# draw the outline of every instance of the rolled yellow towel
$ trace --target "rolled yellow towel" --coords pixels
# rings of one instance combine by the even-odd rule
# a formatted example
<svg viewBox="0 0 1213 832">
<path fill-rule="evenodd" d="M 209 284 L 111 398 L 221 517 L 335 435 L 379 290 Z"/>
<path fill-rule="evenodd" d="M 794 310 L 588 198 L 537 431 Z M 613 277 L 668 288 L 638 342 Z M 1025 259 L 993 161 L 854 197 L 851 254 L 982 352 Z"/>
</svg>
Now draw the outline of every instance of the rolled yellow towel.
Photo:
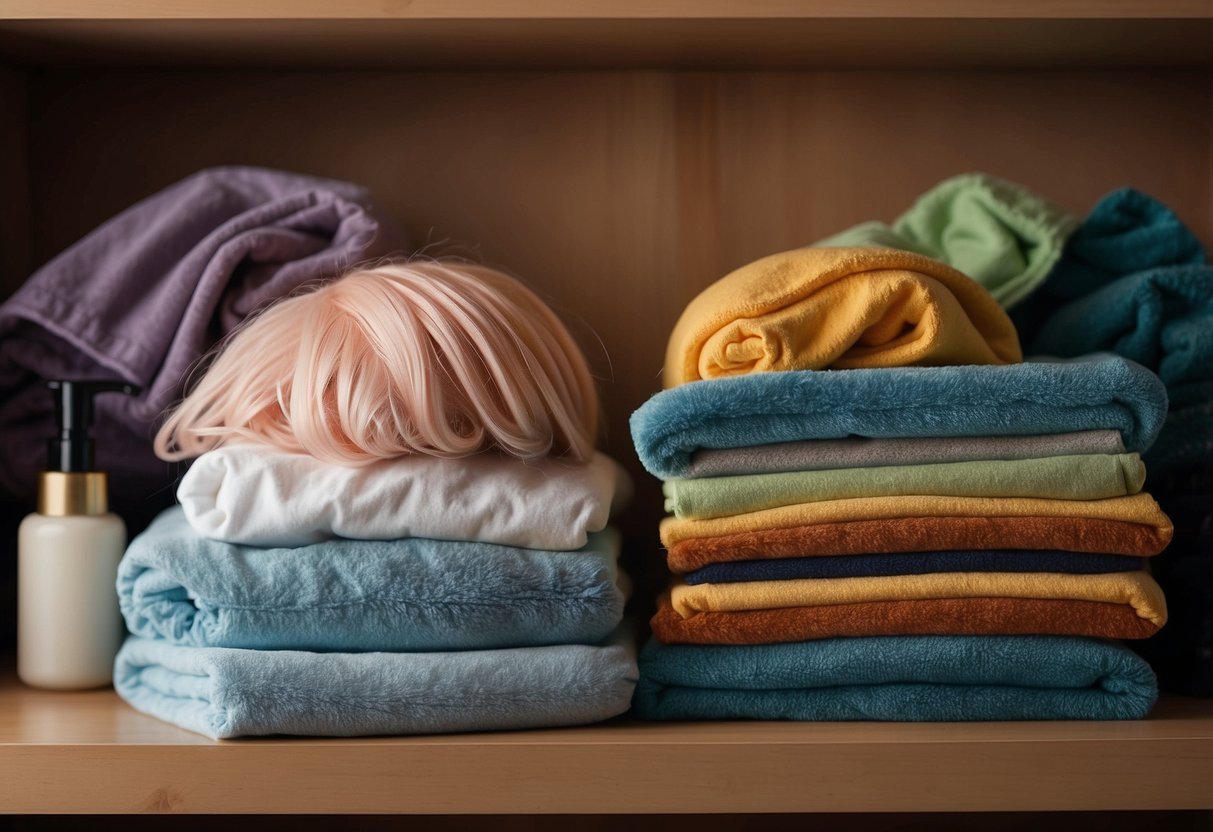
<svg viewBox="0 0 1213 832">
<path fill-rule="evenodd" d="M 691 381 L 766 371 L 815 369 L 1017 363 L 1023 359 L 1018 337 L 1010 319 L 988 292 L 975 281 L 943 263 L 910 252 L 875 248 L 804 248 L 765 257 L 732 272 L 703 291 L 687 306 L 672 332 L 667 349 L 663 383 L 667 388 Z"/>
</svg>

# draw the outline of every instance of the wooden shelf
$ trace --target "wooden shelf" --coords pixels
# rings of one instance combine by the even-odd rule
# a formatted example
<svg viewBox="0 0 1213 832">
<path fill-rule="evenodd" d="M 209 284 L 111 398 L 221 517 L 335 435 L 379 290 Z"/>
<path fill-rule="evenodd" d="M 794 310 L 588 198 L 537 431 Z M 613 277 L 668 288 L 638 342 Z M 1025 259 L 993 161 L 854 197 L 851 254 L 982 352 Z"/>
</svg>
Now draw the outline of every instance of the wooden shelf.
<svg viewBox="0 0 1213 832">
<path fill-rule="evenodd" d="M 34 66 L 262 66 L 286 68 L 617 67 L 705 68 L 756 67 L 800 68 L 1209 66 L 1213 59 L 1213 5 L 1207 0 L 988 0 L 865 0 L 843 3 L 832 0 L 656 0 L 459 0 L 388 0 L 277 0 L 254 4 L 225 0 L 164 3 L 157 0 L 9 0 L 0 11 L 0 57 Z"/>
<path fill-rule="evenodd" d="M 648 724 L 625 720 L 577 729 L 428 737 L 349 740 L 267 739 L 213 742 L 131 710 L 110 690 L 82 693 L 46 693 L 23 688 L 10 674 L 0 686 L 0 812 L 183 813 L 529 813 L 808 812 L 1213 809 L 1213 701 L 1165 698 L 1149 720 L 1119 723 L 815 724 L 759 723 Z"/>
</svg>

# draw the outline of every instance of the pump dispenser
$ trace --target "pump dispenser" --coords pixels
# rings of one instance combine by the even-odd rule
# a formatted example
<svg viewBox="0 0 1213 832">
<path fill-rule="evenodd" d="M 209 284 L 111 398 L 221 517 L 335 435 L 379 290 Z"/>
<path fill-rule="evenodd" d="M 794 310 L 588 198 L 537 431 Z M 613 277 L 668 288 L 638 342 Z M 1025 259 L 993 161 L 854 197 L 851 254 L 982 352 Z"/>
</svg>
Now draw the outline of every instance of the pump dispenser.
<svg viewBox="0 0 1213 832">
<path fill-rule="evenodd" d="M 127 541 L 123 520 L 108 511 L 107 474 L 95 470 L 92 438 L 93 402 L 95 395 L 112 392 L 135 394 L 136 388 L 118 381 L 51 381 L 47 383 L 55 398 L 59 436 L 48 440 L 48 469 L 40 475 L 37 513 L 24 518 L 18 534 L 18 676 L 30 686 L 62 690 L 96 688 L 111 683 L 112 665 L 124 633 L 115 590 L 116 571 Z"/>
</svg>

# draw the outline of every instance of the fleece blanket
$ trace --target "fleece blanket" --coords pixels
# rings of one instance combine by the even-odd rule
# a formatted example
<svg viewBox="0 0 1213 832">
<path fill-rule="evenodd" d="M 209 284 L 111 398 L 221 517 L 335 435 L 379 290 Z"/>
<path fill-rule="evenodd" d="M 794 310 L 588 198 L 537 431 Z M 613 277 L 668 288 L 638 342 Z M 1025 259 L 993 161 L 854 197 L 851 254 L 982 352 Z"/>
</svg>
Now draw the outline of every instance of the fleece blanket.
<svg viewBox="0 0 1213 832">
<path fill-rule="evenodd" d="M 664 373 L 666 388 L 692 381 L 778 370 L 965 364 L 1007 364 L 1022 360 L 1018 337 L 1008 317 L 988 293 L 968 277 L 942 263 L 909 252 L 870 248 L 807 248 L 768 256 L 728 274 L 693 299 L 676 323 L 668 343 Z"/>
<path fill-rule="evenodd" d="M 833 605 L 700 613 L 690 618 L 683 618 L 664 595 L 651 622 L 653 635 L 666 644 L 763 644 L 840 637 L 865 637 L 887 635 L 1069 635 L 1123 639 L 1147 639 L 1160 631 L 1159 625 L 1138 615 L 1131 605 L 1107 602 L 1070 599 L 1003 597 L 935 598 L 868 601 Z"/>
<path fill-rule="evenodd" d="M 882 601 L 958 598 L 1001 597 L 1090 601 L 1127 605 L 1140 617 L 1160 628 L 1166 621 L 1166 603 L 1159 585 L 1144 571 L 1087 575 L 1048 573 L 1013 573 L 961 572 L 895 576 L 792 580 L 690 585 L 678 581 L 670 588 L 670 605 L 684 619 L 703 613 L 726 613 L 753 610 L 798 607 L 816 607 Z"/>
<path fill-rule="evenodd" d="M 32 502 L 45 460 L 45 439 L 55 433 L 54 406 L 43 382 L 48 379 L 116 378 L 141 388 L 138 397 L 104 396 L 97 400 L 96 464 L 109 474 L 112 504 L 120 510 L 170 504 L 175 472 L 152 454 L 151 438 L 166 409 L 181 397 L 190 370 L 215 342 L 256 311 L 308 282 L 338 276 L 351 265 L 403 249 L 406 241 L 393 220 L 376 208 L 367 189 L 348 183 L 247 166 L 205 169 L 145 199 L 112 218 L 43 266 L 0 309 L 0 487 Z"/>
<path fill-rule="evenodd" d="M 682 476 L 692 478 L 848 468 L 861 468 L 984 460 L 1009 460 L 1084 454 L 1119 454 L 1125 451 L 1120 435 L 1116 430 L 1091 430 L 1038 436 L 934 437 L 873 439 L 861 437 L 811 440 L 746 447 L 696 450 Z"/>
<path fill-rule="evenodd" d="M 1065 362 L 1033 362 L 1009 366 L 911 367 L 836 371 L 763 373 L 687 384 L 657 394 L 633 413 L 630 422 L 633 442 L 645 470 L 663 479 L 683 476 L 695 452 L 702 449 L 747 447 L 813 439 L 838 439 L 853 435 L 876 438 L 1035 435 L 1099 429 L 1119 430 L 1127 450 L 1139 452 L 1151 446 L 1168 412 L 1166 388 L 1151 371 L 1119 356 L 1098 355 Z"/>
<path fill-rule="evenodd" d="M 1125 647 L 1095 639 L 1040 636 L 894 636 L 857 639 L 846 638 L 751 646 L 670 646 L 651 640 L 642 651 L 633 711 L 637 717 L 653 720 L 726 719 L 936 721 L 989 720 L 1132 719 L 1145 717 L 1157 698 L 1157 682 L 1148 665 Z"/>
<path fill-rule="evenodd" d="M 410 651 L 475 649 L 599 641 L 620 622 L 624 600 L 616 567 L 619 539 L 612 529 L 592 535 L 586 547 L 576 552 L 548 552 L 482 543 L 409 539 L 397 541 L 327 541 L 300 548 L 262 549 L 208 540 L 193 533 L 179 509 L 169 509 L 131 543 L 118 569 L 119 604 L 130 631 L 138 636 L 196 647 L 361 651 L 376 650 Z"/>
<path fill-rule="evenodd" d="M 1140 570 L 1145 562 L 1142 558 L 1120 555 L 1041 550 L 950 550 L 917 552 L 815 556 L 811 557 L 764 559 L 714 563 L 696 569 L 682 576 L 687 585 L 718 583 L 929 574 L 941 572 L 1046 572 L 1088 574 Z"/>
<path fill-rule="evenodd" d="M 668 545 L 667 565 L 676 573 L 690 572 L 708 564 L 752 560 L 828 556 L 854 556 L 872 553 L 894 553 L 972 549 L 1029 549 L 1092 553 L 1106 553 L 1143 557 L 1156 555 L 1166 547 L 1172 536 L 1172 526 L 1160 512 L 1156 515 L 1124 520 L 1077 516 L 979 516 L 907 517 L 815 523 L 683 539 Z"/>
<path fill-rule="evenodd" d="M 329 736 L 417 734 L 552 727 L 590 723 L 613 717 L 627 710 L 637 676 L 635 657 L 631 644 L 620 639 L 606 646 L 573 645 L 434 653 L 323 653 L 186 647 L 131 636 L 116 657 L 114 682 L 117 693 L 137 710 L 215 739 L 274 734 Z"/>
<path fill-rule="evenodd" d="M 860 498 L 914 495 L 930 495 L 964 497 L 1023 497 L 1074 500 L 1092 500 L 1137 494 L 1145 481 L 1145 469 L 1137 453 L 1114 455 L 1079 455 L 1008 461 L 981 461 L 816 471 L 804 471 L 724 477 L 668 480 L 664 483 L 665 509 L 680 518 L 713 518 L 750 513 L 803 503 Z"/>
<path fill-rule="evenodd" d="M 867 222 L 817 242 L 817 246 L 878 246 L 912 251 L 948 263 L 986 288 L 1005 309 L 1016 305 L 1043 281 L 1061 257 L 1065 240 L 1079 227 L 1077 218 L 1020 185 L 987 174 L 971 173 L 948 178 L 927 192 L 890 226 L 880 222 Z"/>
<path fill-rule="evenodd" d="M 1031 517 L 1046 525 L 1054 518 L 1082 518 L 1112 520 L 1152 527 L 1169 540 L 1172 525 L 1149 494 L 1140 494 L 1099 500 L 1056 500 L 1033 498 L 995 498 L 943 496 L 897 496 L 843 499 L 790 505 L 751 513 L 701 520 L 666 518 L 661 522 L 661 540 L 668 548 L 684 540 L 800 527 L 814 524 L 916 517 Z M 1008 548 L 988 540 L 986 544 L 969 548 Z M 1011 548 L 1037 548 L 1029 546 L 1015 546 Z"/>
<path fill-rule="evenodd" d="M 604 528 L 612 511 L 620 509 L 632 491 L 627 473 L 611 459 L 599 453 L 586 465 L 550 458 L 528 461 L 498 454 L 482 454 L 453 460 L 417 454 L 358 467 L 328 465 L 308 455 L 284 453 L 268 446 L 245 444 L 218 448 L 197 457 L 178 488 L 178 497 L 187 520 L 197 533 L 216 540 L 268 547 L 300 546 L 335 537 L 384 540 L 412 537 L 486 542 L 549 550 L 571 550 L 585 546 L 588 534 Z"/>
</svg>

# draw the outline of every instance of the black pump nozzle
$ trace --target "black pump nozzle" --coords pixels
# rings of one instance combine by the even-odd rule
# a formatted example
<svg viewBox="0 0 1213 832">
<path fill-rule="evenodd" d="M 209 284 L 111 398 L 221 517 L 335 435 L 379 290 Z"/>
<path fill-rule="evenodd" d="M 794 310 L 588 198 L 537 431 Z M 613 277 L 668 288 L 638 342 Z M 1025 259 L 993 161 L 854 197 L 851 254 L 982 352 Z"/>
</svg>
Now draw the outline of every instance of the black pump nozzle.
<svg viewBox="0 0 1213 832">
<path fill-rule="evenodd" d="M 48 470 L 64 472 L 87 472 L 93 470 L 94 463 L 93 444 L 90 432 L 93 422 L 93 400 L 96 395 L 109 392 L 119 392 L 129 395 L 138 394 L 138 388 L 122 382 L 112 381 L 48 381 L 47 385 L 53 392 L 60 435 L 48 441 Z"/>
</svg>

